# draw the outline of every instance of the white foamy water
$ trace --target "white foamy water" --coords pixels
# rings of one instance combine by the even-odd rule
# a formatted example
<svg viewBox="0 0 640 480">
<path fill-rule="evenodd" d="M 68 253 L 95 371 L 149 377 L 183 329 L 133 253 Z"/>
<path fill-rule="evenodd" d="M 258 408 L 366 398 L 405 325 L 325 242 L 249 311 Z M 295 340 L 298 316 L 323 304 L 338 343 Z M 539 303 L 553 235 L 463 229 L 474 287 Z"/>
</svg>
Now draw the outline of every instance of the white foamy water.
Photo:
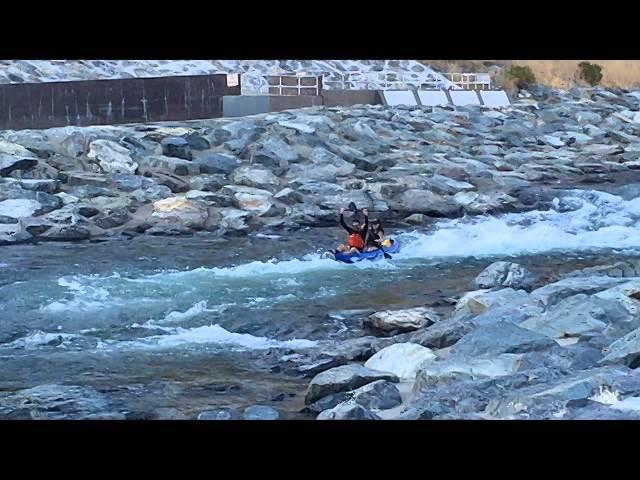
<svg viewBox="0 0 640 480">
<path fill-rule="evenodd" d="M 17 339 L 9 343 L 4 344 L 0 344 L 0 347 L 4 348 L 35 349 L 51 344 L 52 346 L 64 345 L 64 341 L 79 338 L 81 335 L 64 333 L 54 333 L 39 331 L 34 331 L 23 337 Z"/>
<path fill-rule="evenodd" d="M 640 198 L 627 201 L 608 193 L 574 190 L 558 204 L 557 210 L 535 211 L 519 214 L 509 214 L 498 217 L 484 216 L 471 219 L 450 220 L 439 222 L 436 226 L 436 231 L 428 234 L 414 233 L 407 235 L 401 252 L 393 257 L 401 259 L 478 256 L 497 256 L 540 253 L 555 251 L 583 251 L 606 248 L 640 248 Z M 571 204 L 572 211 L 562 211 L 561 205 Z"/>
<path fill-rule="evenodd" d="M 619 393 L 611 390 L 606 387 L 600 386 L 597 392 L 588 399 L 604 404 L 612 406 L 620 402 L 619 397 Z"/>
<path fill-rule="evenodd" d="M 98 348 L 123 350 L 154 349 L 170 349 L 180 347 L 198 345 L 217 345 L 226 347 L 233 350 L 260 350 L 274 348 L 306 349 L 316 346 L 317 342 L 304 339 L 297 339 L 282 341 L 265 337 L 259 337 L 248 334 L 231 332 L 217 324 L 190 328 L 160 328 L 168 334 L 147 337 L 133 341 L 120 342 L 106 341 L 100 344 Z"/>
</svg>

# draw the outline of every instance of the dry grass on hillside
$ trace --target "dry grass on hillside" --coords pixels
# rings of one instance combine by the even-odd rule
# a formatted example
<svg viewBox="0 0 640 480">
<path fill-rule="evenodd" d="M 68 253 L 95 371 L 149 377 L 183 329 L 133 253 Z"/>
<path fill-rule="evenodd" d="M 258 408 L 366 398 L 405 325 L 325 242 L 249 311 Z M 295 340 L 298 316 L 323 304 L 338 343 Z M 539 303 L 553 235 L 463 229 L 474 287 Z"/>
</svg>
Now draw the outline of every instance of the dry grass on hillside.
<svg viewBox="0 0 640 480">
<path fill-rule="evenodd" d="M 424 61 L 440 71 L 449 72 L 471 71 L 482 72 L 490 71 L 490 66 L 495 65 L 508 67 L 513 64 L 529 66 L 540 83 L 558 88 L 567 88 L 575 85 L 577 66 L 582 60 L 463 60 L 437 60 L 435 61 Z M 585 60 L 601 65 L 603 76 L 602 85 L 612 87 L 640 87 L 640 61 L 636 60 Z M 496 81 L 501 82 L 499 76 Z"/>
</svg>

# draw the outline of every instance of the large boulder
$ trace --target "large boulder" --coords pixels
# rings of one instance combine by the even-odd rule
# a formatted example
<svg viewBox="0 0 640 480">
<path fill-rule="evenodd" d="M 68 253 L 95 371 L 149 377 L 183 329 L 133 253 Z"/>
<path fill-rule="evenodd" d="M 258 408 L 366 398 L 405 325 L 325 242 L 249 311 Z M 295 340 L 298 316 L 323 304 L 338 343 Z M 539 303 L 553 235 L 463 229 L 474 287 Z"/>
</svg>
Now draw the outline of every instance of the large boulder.
<svg viewBox="0 0 640 480">
<path fill-rule="evenodd" d="M 368 409 L 384 410 L 396 407 L 402 403 L 402 398 L 399 390 L 395 384 L 386 380 L 378 380 L 363 386 L 351 392 L 351 399 L 357 403 Z"/>
<path fill-rule="evenodd" d="M 0 215 L 17 219 L 25 218 L 35 216 L 38 211 L 42 208 L 42 205 L 37 201 L 33 199 L 8 199 L 0 202 Z"/>
<path fill-rule="evenodd" d="M 274 136 L 270 136 L 258 144 L 252 156 L 252 161 L 263 165 L 269 168 L 286 168 L 289 163 L 295 162 L 298 158 L 298 154 L 295 150 L 282 140 Z"/>
<path fill-rule="evenodd" d="M 428 348 L 417 344 L 409 343 L 397 343 L 384 348 L 367 360 L 365 367 L 375 370 L 391 373 L 402 379 L 413 379 L 420 366 L 427 361 L 435 361 L 436 355 Z"/>
<path fill-rule="evenodd" d="M 58 241 L 75 241 L 88 239 L 91 237 L 91 233 L 89 229 L 80 225 L 55 225 L 39 236 L 39 238 Z"/>
<path fill-rule="evenodd" d="M 376 312 L 368 316 L 364 321 L 364 326 L 384 332 L 403 332 L 415 330 L 432 325 L 439 320 L 439 315 L 433 309 L 425 307 L 419 307 L 415 308 L 398 310 L 389 310 Z"/>
<path fill-rule="evenodd" d="M 319 399 L 328 395 L 357 388 L 377 380 L 399 381 L 396 375 L 386 372 L 377 371 L 358 364 L 350 364 L 329 369 L 322 372 L 315 376 L 310 382 L 305 399 L 306 404 L 312 403 Z"/>
<path fill-rule="evenodd" d="M 87 155 L 89 159 L 97 161 L 101 168 L 106 173 L 121 173 L 134 174 L 139 165 L 131 158 L 129 150 L 115 142 L 108 140 L 99 139 L 91 142 L 89 151 Z"/>
<path fill-rule="evenodd" d="M 4 221 L 0 222 L 0 245 L 5 245 L 23 242 L 32 238 L 32 236 L 24 227 L 24 225 L 16 220 L 14 224 L 14 219 L 11 219 L 11 221 L 6 223 Z"/>
<path fill-rule="evenodd" d="M 199 202 L 194 201 L 181 197 L 170 197 L 153 203 L 153 211 L 152 216 L 160 221 L 174 223 L 194 228 L 202 228 L 208 217 L 208 211 L 206 206 Z"/>
<path fill-rule="evenodd" d="M 452 217 L 457 216 L 462 209 L 452 201 L 452 197 L 447 197 L 436 194 L 427 190 L 409 189 L 404 192 L 398 199 L 399 204 L 398 208 L 404 212 L 409 213 L 420 213 L 434 217 Z"/>
<path fill-rule="evenodd" d="M 206 153 L 199 155 L 195 158 L 194 162 L 198 164 L 200 168 L 200 172 L 203 174 L 221 174 L 228 175 L 240 166 L 240 162 L 236 158 L 226 155 L 215 153 L 206 152 Z"/>
<path fill-rule="evenodd" d="M 630 367 L 631 368 L 636 368 L 640 366 L 640 327 L 617 340 L 604 349 L 605 356 L 600 362 L 604 364 L 622 364 Z"/>
<path fill-rule="evenodd" d="M 460 339 L 451 349 L 451 354 L 457 357 L 467 358 L 496 355 L 504 353 L 522 353 L 550 348 L 557 344 L 551 339 L 540 334 L 517 326 L 509 322 L 499 322 L 494 324 L 478 327 Z"/>
<path fill-rule="evenodd" d="M 421 366 L 416 375 L 416 382 L 413 388 L 418 391 L 460 381 L 476 380 L 511 375 L 517 372 L 523 354 L 501 354 L 496 356 L 479 358 L 468 358 L 462 359 L 451 357 L 441 362 L 428 362 Z"/>
<path fill-rule="evenodd" d="M 565 278 L 532 291 L 530 295 L 531 302 L 537 302 L 542 308 L 547 308 L 559 302 L 565 298 L 579 294 L 591 295 L 621 284 L 626 282 L 626 279 L 605 277 L 577 277 L 573 278 Z"/>
<path fill-rule="evenodd" d="M 521 289 L 519 288 L 527 288 L 531 286 L 534 280 L 533 275 L 524 267 L 516 263 L 503 261 L 499 261 L 491 264 L 475 278 L 475 284 L 482 289 L 497 287 Z"/>
<path fill-rule="evenodd" d="M 224 191 L 230 191 L 235 201 L 235 205 L 239 208 L 253 213 L 257 216 L 272 216 L 277 213 L 277 208 L 274 207 L 273 198 L 269 191 L 259 189 L 250 187 L 236 186 L 227 186 Z"/>
<path fill-rule="evenodd" d="M 488 195 L 475 192 L 470 192 L 466 191 L 456 193 L 453 197 L 453 202 L 457 205 L 463 208 L 466 213 L 471 214 L 483 214 L 494 211 L 499 211 L 517 202 L 517 199 L 503 192 L 498 192 Z"/>
<path fill-rule="evenodd" d="M 615 301 L 584 294 L 578 294 L 564 299 L 540 315 L 532 317 L 519 324 L 522 327 L 543 334 L 552 338 L 563 338 L 569 336 L 585 336 L 590 337 L 597 333 L 602 333 L 607 330 L 611 332 L 619 332 L 626 327 L 626 333 L 630 330 L 629 325 L 638 326 L 637 322 L 633 322 L 634 318 L 621 304 Z"/>
<path fill-rule="evenodd" d="M 243 166 L 235 170 L 232 175 L 231 178 L 234 183 L 238 185 L 242 185 L 250 187 L 263 188 L 276 188 L 279 184 L 279 179 L 269 170 L 261 168 L 255 168 L 247 166 Z"/>
<path fill-rule="evenodd" d="M 38 164 L 38 160 L 34 158 L 28 157 L 27 158 L 21 157 L 12 156 L 0 153 L 0 176 L 7 176 L 14 171 L 19 170 L 29 170 L 33 168 Z"/>
<path fill-rule="evenodd" d="M 224 231 L 240 233 L 245 233 L 249 228 L 246 222 L 247 218 L 250 216 L 250 212 L 234 208 L 221 208 L 217 210 L 221 216 L 219 227 Z"/>
<path fill-rule="evenodd" d="M 156 184 L 152 179 L 143 176 L 130 174 L 118 174 L 109 174 L 109 179 L 115 188 L 127 192 L 132 192 L 139 189 L 146 189 Z"/>
<path fill-rule="evenodd" d="M 145 203 L 152 202 L 170 197 L 172 196 L 172 192 L 170 188 L 166 186 L 162 185 L 154 185 L 147 188 L 133 191 L 130 196 L 140 203 Z"/>
<path fill-rule="evenodd" d="M 484 312 L 488 309 L 507 305 L 516 306 L 521 305 L 529 300 L 529 296 L 525 291 L 508 288 L 497 290 L 478 290 L 469 292 L 462 296 L 455 305 L 457 315 L 478 315 Z"/>
<path fill-rule="evenodd" d="M 103 229 L 109 229 L 117 227 L 122 225 L 129 221 L 131 218 L 126 208 L 119 208 L 106 212 L 98 217 L 94 221 L 99 227 Z"/>
<path fill-rule="evenodd" d="M 361 405 L 355 402 L 345 402 L 331 409 L 323 411 L 318 415 L 317 420 L 379 420 L 380 417 Z"/>
<path fill-rule="evenodd" d="M 212 192 L 216 192 L 228 183 L 225 176 L 221 174 L 202 174 L 190 178 L 189 185 L 191 190 L 195 190 Z"/>
<path fill-rule="evenodd" d="M 439 322 L 429 327 L 398 336 L 402 337 L 402 341 L 414 343 L 430 348 L 435 349 L 447 348 L 454 344 L 475 327 L 472 322 L 458 319 L 448 319 Z"/>
<path fill-rule="evenodd" d="M 178 157 L 171 157 L 164 155 L 150 155 L 138 158 L 141 172 L 149 170 L 154 171 L 159 171 L 181 176 L 196 175 L 200 174 L 200 167 L 196 162 L 192 162 Z M 159 181 L 158 183 L 163 183 Z"/>
<path fill-rule="evenodd" d="M 190 146 L 188 140 L 182 137 L 166 137 L 161 140 L 162 151 L 164 156 L 179 158 L 190 161 L 193 158 Z"/>
</svg>

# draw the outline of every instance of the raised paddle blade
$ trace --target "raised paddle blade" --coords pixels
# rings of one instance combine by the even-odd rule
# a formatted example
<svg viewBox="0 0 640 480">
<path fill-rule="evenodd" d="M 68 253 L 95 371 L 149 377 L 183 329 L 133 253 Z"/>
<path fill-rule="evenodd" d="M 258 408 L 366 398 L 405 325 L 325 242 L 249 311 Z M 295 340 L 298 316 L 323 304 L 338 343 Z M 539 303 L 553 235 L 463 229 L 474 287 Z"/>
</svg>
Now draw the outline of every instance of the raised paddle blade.
<svg viewBox="0 0 640 480">
<path fill-rule="evenodd" d="M 358 210 L 354 202 L 350 202 L 348 206 L 348 209 L 353 212 L 356 213 L 357 213 Z"/>
</svg>

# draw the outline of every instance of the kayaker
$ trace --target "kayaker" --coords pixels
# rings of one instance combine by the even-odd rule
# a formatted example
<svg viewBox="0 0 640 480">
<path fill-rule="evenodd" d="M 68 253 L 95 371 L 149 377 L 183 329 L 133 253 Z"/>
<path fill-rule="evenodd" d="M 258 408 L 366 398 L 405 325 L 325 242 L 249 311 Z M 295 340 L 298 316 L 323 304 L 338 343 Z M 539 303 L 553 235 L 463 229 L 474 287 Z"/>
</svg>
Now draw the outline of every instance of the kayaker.
<svg viewBox="0 0 640 480">
<path fill-rule="evenodd" d="M 363 251 L 365 247 L 365 243 L 364 239 L 366 238 L 369 225 L 368 218 L 368 210 L 364 209 L 362 210 L 364 217 L 364 224 L 363 226 L 357 218 L 353 218 L 351 227 L 347 226 L 344 220 L 344 213 L 345 209 L 341 208 L 339 212 L 340 216 L 339 218 L 341 226 L 350 234 L 346 245 L 342 244 L 337 247 L 337 252 L 350 253 L 359 253 Z"/>
<path fill-rule="evenodd" d="M 371 251 L 379 249 L 382 246 L 388 246 L 383 244 L 384 241 L 386 244 L 384 236 L 384 230 L 382 227 L 381 222 L 379 218 L 376 218 L 371 221 L 367 234 L 365 238 L 366 248 L 367 251 Z"/>
</svg>

